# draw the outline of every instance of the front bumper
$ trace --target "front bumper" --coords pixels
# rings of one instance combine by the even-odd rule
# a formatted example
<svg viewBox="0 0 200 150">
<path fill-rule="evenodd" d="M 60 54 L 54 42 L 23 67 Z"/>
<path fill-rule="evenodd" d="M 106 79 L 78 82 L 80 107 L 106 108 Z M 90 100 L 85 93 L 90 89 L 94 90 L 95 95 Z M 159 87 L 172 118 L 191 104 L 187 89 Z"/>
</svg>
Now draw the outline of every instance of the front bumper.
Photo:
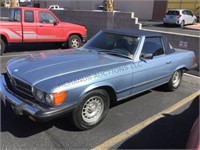
<svg viewBox="0 0 200 150">
<path fill-rule="evenodd" d="M 187 69 L 190 70 L 195 69 L 199 66 L 197 65 L 199 64 L 195 63 L 190 67 Z"/>
<path fill-rule="evenodd" d="M 67 114 L 75 108 L 75 106 L 67 107 L 65 106 L 53 108 L 46 108 L 39 105 L 31 101 L 20 97 L 11 91 L 10 91 L 8 86 L 4 75 L 0 75 L 0 100 L 3 102 L 4 106 L 10 105 L 13 110 L 16 113 L 14 114 L 27 116 L 30 118 L 35 121 L 43 122 L 44 121 L 48 121 L 58 117 L 63 116 Z"/>
<path fill-rule="evenodd" d="M 82 36 L 82 42 L 85 43 L 87 42 L 87 35 L 83 35 L 85 36 Z"/>
</svg>

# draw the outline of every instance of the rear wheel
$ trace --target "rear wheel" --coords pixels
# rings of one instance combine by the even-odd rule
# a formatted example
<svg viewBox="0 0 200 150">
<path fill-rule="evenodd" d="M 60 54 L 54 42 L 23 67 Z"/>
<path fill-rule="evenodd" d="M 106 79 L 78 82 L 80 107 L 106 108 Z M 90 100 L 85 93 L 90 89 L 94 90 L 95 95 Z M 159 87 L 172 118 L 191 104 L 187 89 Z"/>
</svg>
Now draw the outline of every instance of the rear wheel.
<svg viewBox="0 0 200 150">
<path fill-rule="evenodd" d="M 5 43 L 1 38 L 0 41 L 0 54 L 1 56 L 4 52 L 5 54 Z"/>
<path fill-rule="evenodd" d="M 182 29 L 183 27 L 184 29 L 185 24 L 185 21 L 183 20 L 180 25 Z"/>
<path fill-rule="evenodd" d="M 87 130 L 92 128 L 98 125 L 105 117 L 109 109 L 110 102 L 109 97 L 109 96 L 105 90 L 95 90 L 86 94 L 81 98 L 81 102 L 77 108 L 73 111 L 73 121 L 76 127 L 81 130 Z"/>
<path fill-rule="evenodd" d="M 170 80 L 166 85 L 167 90 L 169 91 L 173 91 L 177 89 L 180 85 L 182 80 L 183 71 L 182 70 L 178 70 L 174 72 Z"/>
</svg>

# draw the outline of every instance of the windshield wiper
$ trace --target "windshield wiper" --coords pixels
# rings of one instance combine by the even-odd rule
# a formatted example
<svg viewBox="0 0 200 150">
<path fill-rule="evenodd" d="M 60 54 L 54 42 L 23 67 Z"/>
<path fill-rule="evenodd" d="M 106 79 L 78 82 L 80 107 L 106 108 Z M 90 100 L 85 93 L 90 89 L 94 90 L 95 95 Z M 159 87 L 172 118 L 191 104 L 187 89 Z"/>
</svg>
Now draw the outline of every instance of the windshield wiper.
<svg viewBox="0 0 200 150">
<path fill-rule="evenodd" d="M 127 58 L 129 59 L 133 59 L 129 56 L 125 55 L 120 52 L 112 50 L 98 50 L 97 53 L 104 53 L 112 55 L 114 55 Z"/>
</svg>

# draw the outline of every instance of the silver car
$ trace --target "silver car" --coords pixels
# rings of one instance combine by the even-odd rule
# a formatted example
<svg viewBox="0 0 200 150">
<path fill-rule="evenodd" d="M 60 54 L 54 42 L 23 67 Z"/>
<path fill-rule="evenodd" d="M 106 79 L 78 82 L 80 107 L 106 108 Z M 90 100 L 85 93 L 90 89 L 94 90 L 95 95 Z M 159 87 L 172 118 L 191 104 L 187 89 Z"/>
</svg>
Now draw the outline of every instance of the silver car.
<svg viewBox="0 0 200 150">
<path fill-rule="evenodd" d="M 164 25 L 172 24 L 176 24 L 182 26 L 180 27 L 184 27 L 184 25 L 191 24 L 195 24 L 197 19 L 195 15 L 189 10 L 183 9 L 172 9 L 170 10 L 166 13 L 166 14 L 163 19 Z"/>
</svg>

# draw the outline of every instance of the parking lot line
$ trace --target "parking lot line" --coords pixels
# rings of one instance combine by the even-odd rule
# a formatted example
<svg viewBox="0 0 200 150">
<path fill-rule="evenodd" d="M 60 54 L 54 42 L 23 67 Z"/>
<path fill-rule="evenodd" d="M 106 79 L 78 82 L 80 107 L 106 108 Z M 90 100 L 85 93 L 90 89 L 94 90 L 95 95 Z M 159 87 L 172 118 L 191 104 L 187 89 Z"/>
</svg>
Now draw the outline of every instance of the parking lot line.
<svg viewBox="0 0 200 150">
<path fill-rule="evenodd" d="M 183 99 L 174 105 L 149 118 L 138 124 L 128 129 L 113 137 L 101 144 L 94 148 L 92 149 L 95 150 L 106 150 L 128 138 L 132 136 L 138 132 L 154 122 L 155 121 L 165 116 L 162 114 L 167 114 L 171 113 L 180 108 L 186 104 L 190 102 L 196 98 L 196 97 L 200 95 L 200 90 Z"/>
</svg>

